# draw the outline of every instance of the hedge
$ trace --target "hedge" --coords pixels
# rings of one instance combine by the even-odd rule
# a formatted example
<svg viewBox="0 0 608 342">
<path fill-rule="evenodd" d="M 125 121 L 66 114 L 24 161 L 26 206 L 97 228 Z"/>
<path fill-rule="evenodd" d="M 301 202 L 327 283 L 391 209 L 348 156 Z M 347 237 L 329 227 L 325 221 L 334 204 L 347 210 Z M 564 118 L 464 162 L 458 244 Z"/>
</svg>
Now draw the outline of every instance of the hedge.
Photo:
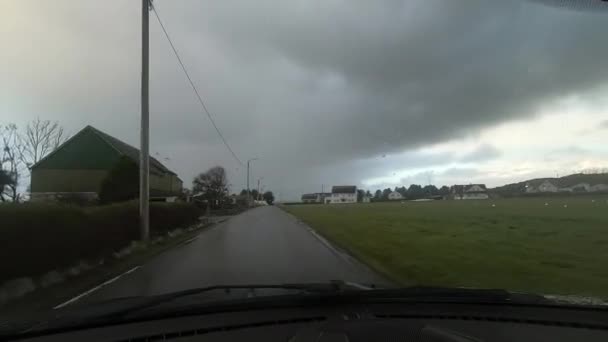
<svg viewBox="0 0 608 342">
<path fill-rule="evenodd" d="M 14 278 L 39 276 L 52 270 L 64 269 L 75 264 L 80 260 L 96 260 L 106 257 L 128 245 L 139 237 L 138 203 L 134 201 L 102 206 L 85 208 L 81 207 L 47 203 L 5 204 L 0 205 L 0 283 Z M 188 203 L 150 203 L 150 229 L 152 237 L 165 234 L 170 230 L 195 224 L 201 213 L 200 209 Z"/>
</svg>

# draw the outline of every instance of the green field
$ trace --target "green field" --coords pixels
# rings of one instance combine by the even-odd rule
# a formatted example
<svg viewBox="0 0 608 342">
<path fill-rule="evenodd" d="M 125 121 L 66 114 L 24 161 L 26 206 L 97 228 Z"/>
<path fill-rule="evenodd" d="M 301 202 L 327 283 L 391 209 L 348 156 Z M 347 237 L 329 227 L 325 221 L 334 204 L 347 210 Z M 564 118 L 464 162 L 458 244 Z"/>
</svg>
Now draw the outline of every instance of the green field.
<svg viewBox="0 0 608 342">
<path fill-rule="evenodd" d="M 587 295 L 608 298 L 608 196 L 600 197 L 512 199 L 477 201 L 449 201 L 328 205 L 290 205 L 282 208 L 298 217 L 334 243 L 348 251 L 387 277 L 402 285 L 424 285 L 498 288 L 539 293 Z"/>
</svg>

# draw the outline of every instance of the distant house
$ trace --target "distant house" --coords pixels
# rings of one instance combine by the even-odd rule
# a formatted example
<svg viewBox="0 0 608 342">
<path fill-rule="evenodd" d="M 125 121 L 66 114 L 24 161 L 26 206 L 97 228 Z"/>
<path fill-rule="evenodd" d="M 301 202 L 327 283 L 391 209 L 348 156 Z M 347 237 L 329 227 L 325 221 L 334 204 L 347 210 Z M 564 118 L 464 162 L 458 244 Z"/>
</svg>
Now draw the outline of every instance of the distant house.
<svg viewBox="0 0 608 342">
<path fill-rule="evenodd" d="M 543 181 L 538 187 L 538 192 L 558 192 L 559 190 L 559 188 L 551 182 L 549 181 Z"/>
<path fill-rule="evenodd" d="M 357 203 L 357 186 L 332 186 L 332 192 L 331 197 L 325 199 L 325 203 L 331 204 L 352 203 Z"/>
<path fill-rule="evenodd" d="M 389 192 L 388 199 L 391 200 L 402 200 L 404 198 L 402 194 L 398 192 L 394 191 L 390 193 Z"/>
<path fill-rule="evenodd" d="M 590 184 L 586 183 L 579 183 L 577 184 L 576 184 L 571 187 L 570 187 L 572 192 L 589 192 L 591 188 Z"/>
<path fill-rule="evenodd" d="M 455 185 L 451 187 L 451 198 L 458 200 L 488 199 L 489 197 L 485 184 L 473 184 L 469 185 Z"/>
<path fill-rule="evenodd" d="M 91 126 L 87 126 L 64 143 L 56 150 L 31 166 L 31 197 L 32 201 L 57 199 L 62 196 L 78 195 L 91 200 L 97 199 L 103 181 L 109 172 L 120 158 L 126 157 L 139 165 L 139 150 Z M 174 173 L 154 158 L 150 156 L 150 195 L 152 199 L 173 199 L 182 192 L 182 180 Z"/>
<path fill-rule="evenodd" d="M 465 187 L 464 193 L 462 199 L 487 199 L 489 198 L 485 184 L 473 184 L 466 187 Z"/>
<path fill-rule="evenodd" d="M 304 203 L 320 203 L 320 198 L 319 194 L 315 193 L 311 193 L 313 194 L 303 194 L 301 197 L 301 201 Z"/>
<path fill-rule="evenodd" d="M 310 193 L 308 194 L 303 194 L 301 197 L 301 201 L 304 203 L 325 203 L 325 199 L 331 196 L 331 193 Z"/>
<path fill-rule="evenodd" d="M 371 201 L 372 196 L 364 195 L 362 198 L 362 203 L 370 203 Z"/>
</svg>

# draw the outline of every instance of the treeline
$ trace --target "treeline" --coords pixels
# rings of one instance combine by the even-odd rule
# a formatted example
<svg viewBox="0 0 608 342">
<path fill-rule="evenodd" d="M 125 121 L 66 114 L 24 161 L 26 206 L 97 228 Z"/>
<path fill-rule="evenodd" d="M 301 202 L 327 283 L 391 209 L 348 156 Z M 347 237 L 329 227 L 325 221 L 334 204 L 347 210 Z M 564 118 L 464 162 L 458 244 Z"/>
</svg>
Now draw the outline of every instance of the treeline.
<svg viewBox="0 0 608 342">
<path fill-rule="evenodd" d="M 378 189 L 372 194 L 369 190 L 364 192 L 365 195 L 371 197 L 373 201 L 385 201 L 389 200 L 389 193 L 396 192 L 400 194 L 405 198 L 409 200 L 428 198 L 439 196 L 446 196 L 451 192 L 449 187 L 444 185 L 439 188 L 434 185 L 428 185 L 424 186 L 416 184 L 412 184 L 408 187 L 403 186 L 399 187 L 395 187 L 394 189 L 386 188 L 382 190 Z"/>
<path fill-rule="evenodd" d="M 249 205 L 247 198 L 247 190 L 243 189 L 240 194 L 240 198 L 234 198 L 229 195 L 229 187 L 227 173 L 224 167 L 220 166 L 215 166 L 200 174 L 193 179 L 191 195 L 196 201 L 208 203 L 211 209 L 225 208 L 235 205 Z M 270 190 L 259 194 L 257 190 L 253 189 L 249 191 L 251 200 L 264 200 L 269 204 L 273 204 L 274 196 Z"/>
</svg>

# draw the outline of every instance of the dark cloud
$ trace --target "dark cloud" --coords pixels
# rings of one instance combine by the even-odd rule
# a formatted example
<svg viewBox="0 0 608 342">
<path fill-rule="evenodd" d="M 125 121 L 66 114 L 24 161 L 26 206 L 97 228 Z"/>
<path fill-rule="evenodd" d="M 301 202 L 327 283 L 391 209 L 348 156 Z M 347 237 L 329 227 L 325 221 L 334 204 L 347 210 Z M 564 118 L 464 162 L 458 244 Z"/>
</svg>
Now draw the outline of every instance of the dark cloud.
<svg viewBox="0 0 608 342">
<path fill-rule="evenodd" d="M 584 93 L 603 85 L 608 76 L 608 45 L 605 40 L 607 17 L 514 1 L 316 1 L 295 3 L 270 1 L 158 1 L 154 1 L 195 81 L 225 135 L 241 158 L 262 157 L 255 170 L 277 189 L 289 194 L 323 182 L 355 182 L 390 170 L 377 165 L 398 164 L 399 160 L 364 163 L 384 154 L 392 156 L 428 144 L 471 135 L 498 123 L 530 116 L 540 106 L 562 96 Z M 1 35 L 5 50 L 12 53 L 0 56 L 2 118 L 18 121 L 36 116 L 60 120 L 73 132 L 90 123 L 132 143 L 137 143 L 139 102 L 139 4 L 117 0 L 100 2 L 20 2 L 10 14 L 11 20 Z M 219 163 L 229 168 L 234 182 L 243 185 L 243 168 L 233 162 L 198 105 L 154 19 L 151 26 L 151 148 L 171 157 L 171 164 L 187 182 L 199 170 Z M 499 155 L 489 145 L 470 161 Z M 404 161 L 403 168 L 416 163 Z"/>
</svg>

